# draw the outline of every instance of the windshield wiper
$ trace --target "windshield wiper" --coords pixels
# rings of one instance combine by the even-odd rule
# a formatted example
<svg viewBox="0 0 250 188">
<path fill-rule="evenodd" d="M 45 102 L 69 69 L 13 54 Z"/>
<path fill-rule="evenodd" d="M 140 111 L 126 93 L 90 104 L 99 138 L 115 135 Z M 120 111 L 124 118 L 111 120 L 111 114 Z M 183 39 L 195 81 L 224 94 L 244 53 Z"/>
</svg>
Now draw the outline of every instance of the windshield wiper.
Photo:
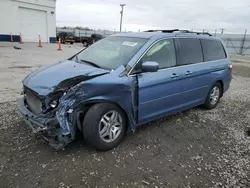
<svg viewBox="0 0 250 188">
<path fill-rule="evenodd" d="M 91 65 L 95 67 L 100 68 L 100 66 L 92 62 L 85 60 L 80 60 L 80 61 Z"/>
<path fill-rule="evenodd" d="M 78 55 L 75 55 L 76 61 L 77 62 L 79 63 L 79 60 Z"/>
</svg>

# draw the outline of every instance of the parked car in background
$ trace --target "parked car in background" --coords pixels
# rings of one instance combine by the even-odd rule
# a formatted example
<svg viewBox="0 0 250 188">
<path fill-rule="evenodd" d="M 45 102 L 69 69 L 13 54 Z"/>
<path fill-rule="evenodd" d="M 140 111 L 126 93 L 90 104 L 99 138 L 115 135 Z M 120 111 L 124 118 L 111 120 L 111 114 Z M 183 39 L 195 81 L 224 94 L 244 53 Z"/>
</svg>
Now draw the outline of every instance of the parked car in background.
<svg viewBox="0 0 250 188">
<path fill-rule="evenodd" d="M 103 35 L 97 34 L 93 34 L 90 36 L 75 36 L 74 39 L 75 37 L 75 42 L 79 42 L 83 44 L 84 47 L 87 47 L 97 41 L 106 37 Z"/>
<path fill-rule="evenodd" d="M 75 41 L 75 37 L 73 32 L 60 32 L 58 33 L 57 34 L 57 41 L 59 41 L 59 36 L 61 39 L 61 43 L 63 44 L 68 43 L 73 44 Z"/>
<path fill-rule="evenodd" d="M 122 33 L 107 37 L 83 50 L 67 60 L 59 63 L 42 68 L 28 75 L 23 81 L 23 95 L 20 100 L 19 107 L 24 119 L 34 132 L 42 134 L 52 146 L 58 149 L 63 147 L 75 139 L 77 131 L 83 132 L 85 142 L 99 150 L 108 150 L 114 148 L 121 142 L 128 131 L 135 131 L 137 126 L 159 118 L 201 105 L 207 109 L 215 108 L 223 95 L 229 88 L 232 76 L 232 63 L 221 40 L 208 34 L 202 33 L 178 30 L 161 30 L 136 33 Z"/>
<path fill-rule="evenodd" d="M 96 34 L 92 34 L 91 37 L 83 37 L 82 36 L 81 41 L 84 47 L 87 47 L 92 44 L 99 40 L 103 39 L 104 38 L 106 37 L 104 35 Z"/>
</svg>

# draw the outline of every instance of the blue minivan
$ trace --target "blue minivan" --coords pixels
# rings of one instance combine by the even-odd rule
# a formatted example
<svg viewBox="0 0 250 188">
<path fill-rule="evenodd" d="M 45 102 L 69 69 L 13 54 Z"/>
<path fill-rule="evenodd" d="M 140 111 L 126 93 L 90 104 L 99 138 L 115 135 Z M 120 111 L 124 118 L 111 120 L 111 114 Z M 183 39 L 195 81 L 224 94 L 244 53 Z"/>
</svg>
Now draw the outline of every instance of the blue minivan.
<svg viewBox="0 0 250 188">
<path fill-rule="evenodd" d="M 216 107 L 224 93 L 228 90 L 232 76 L 232 65 L 229 57 L 221 40 L 206 33 L 202 33 L 178 30 L 158 30 L 136 33 L 121 33 L 107 37 L 84 49 L 69 59 L 50 66 L 46 66 L 28 75 L 23 81 L 23 89 L 19 104 L 19 108 L 26 123 L 32 128 L 33 132 L 41 134 L 56 149 L 62 148 L 75 139 L 77 132 L 82 132 L 85 142 L 99 150 L 108 150 L 117 146 L 122 140 L 128 131 L 135 131 L 137 126 L 159 118 L 201 105 L 208 109 L 212 109 Z"/>
</svg>

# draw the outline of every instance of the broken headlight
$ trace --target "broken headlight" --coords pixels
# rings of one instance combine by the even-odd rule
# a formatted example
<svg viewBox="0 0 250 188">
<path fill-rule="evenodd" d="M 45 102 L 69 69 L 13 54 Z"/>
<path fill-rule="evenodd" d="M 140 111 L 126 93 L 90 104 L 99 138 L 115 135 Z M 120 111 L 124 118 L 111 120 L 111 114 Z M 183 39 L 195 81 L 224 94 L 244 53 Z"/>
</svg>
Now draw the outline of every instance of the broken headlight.
<svg viewBox="0 0 250 188">
<path fill-rule="evenodd" d="M 57 106 L 58 108 L 60 98 L 63 96 L 63 92 L 61 91 L 59 92 L 53 93 L 46 97 L 45 101 L 44 102 L 44 113 L 46 113 L 51 110 L 56 108 Z"/>
<path fill-rule="evenodd" d="M 50 104 L 49 104 L 51 108 L 56 108 L 58 104 L 58 100 L 53 100 L 53 102 L 52 100 Z"/>
</svg>

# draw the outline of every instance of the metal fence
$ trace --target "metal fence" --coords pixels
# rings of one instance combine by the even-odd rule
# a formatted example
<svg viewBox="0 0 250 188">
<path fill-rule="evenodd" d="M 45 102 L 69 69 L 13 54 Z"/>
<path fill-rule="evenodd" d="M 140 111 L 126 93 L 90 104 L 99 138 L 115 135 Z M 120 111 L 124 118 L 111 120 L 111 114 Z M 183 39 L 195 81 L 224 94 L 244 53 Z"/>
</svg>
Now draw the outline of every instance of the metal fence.
<svg viewBox="0 0 250 188">
<path fill-rule="evenodd" d="M 73 29 L 69 29 L 57 28 L 57 32 L 73 32 L 75 36 L 82 37 L 89 37 L 93 34 L 100 34 L 106 36 L 111 35 L 116 33 L 120 33 L 118 32 L 114 30 L 115 31 L 103 30 L 85 30 Z"/>
<path fill-rule="evenodd" d="M 216 36 L 219 37 L 224 41 L 224 42 L 226 46 L 227 50 L 230 54 L 243 55 L 250 55 L 250 35 L 245 33 L 246 34 L 220 34 Z"/>
<path fill-rule="evenodd" d="M 216 36 L 221 38 L 224 42 L 228 51 L 230 54 L 245 55 L 250 55 L 250 34 L 248 34 L 247 35 L 246 30 L 244 34 L 213 34 Z M 80 37 L 85 36 L 89 37 L 93 34 L 99 34 L 107 36 L 110 35 L 117 33 L 120 33 L 116 31 L 102 30 L 85 30 L 71 29 L 67 29 L 57 28 L 57 32 L 65 31 L 66 32 L 73 32 L 75 36 L 79 36 Z"/>
</svg>

